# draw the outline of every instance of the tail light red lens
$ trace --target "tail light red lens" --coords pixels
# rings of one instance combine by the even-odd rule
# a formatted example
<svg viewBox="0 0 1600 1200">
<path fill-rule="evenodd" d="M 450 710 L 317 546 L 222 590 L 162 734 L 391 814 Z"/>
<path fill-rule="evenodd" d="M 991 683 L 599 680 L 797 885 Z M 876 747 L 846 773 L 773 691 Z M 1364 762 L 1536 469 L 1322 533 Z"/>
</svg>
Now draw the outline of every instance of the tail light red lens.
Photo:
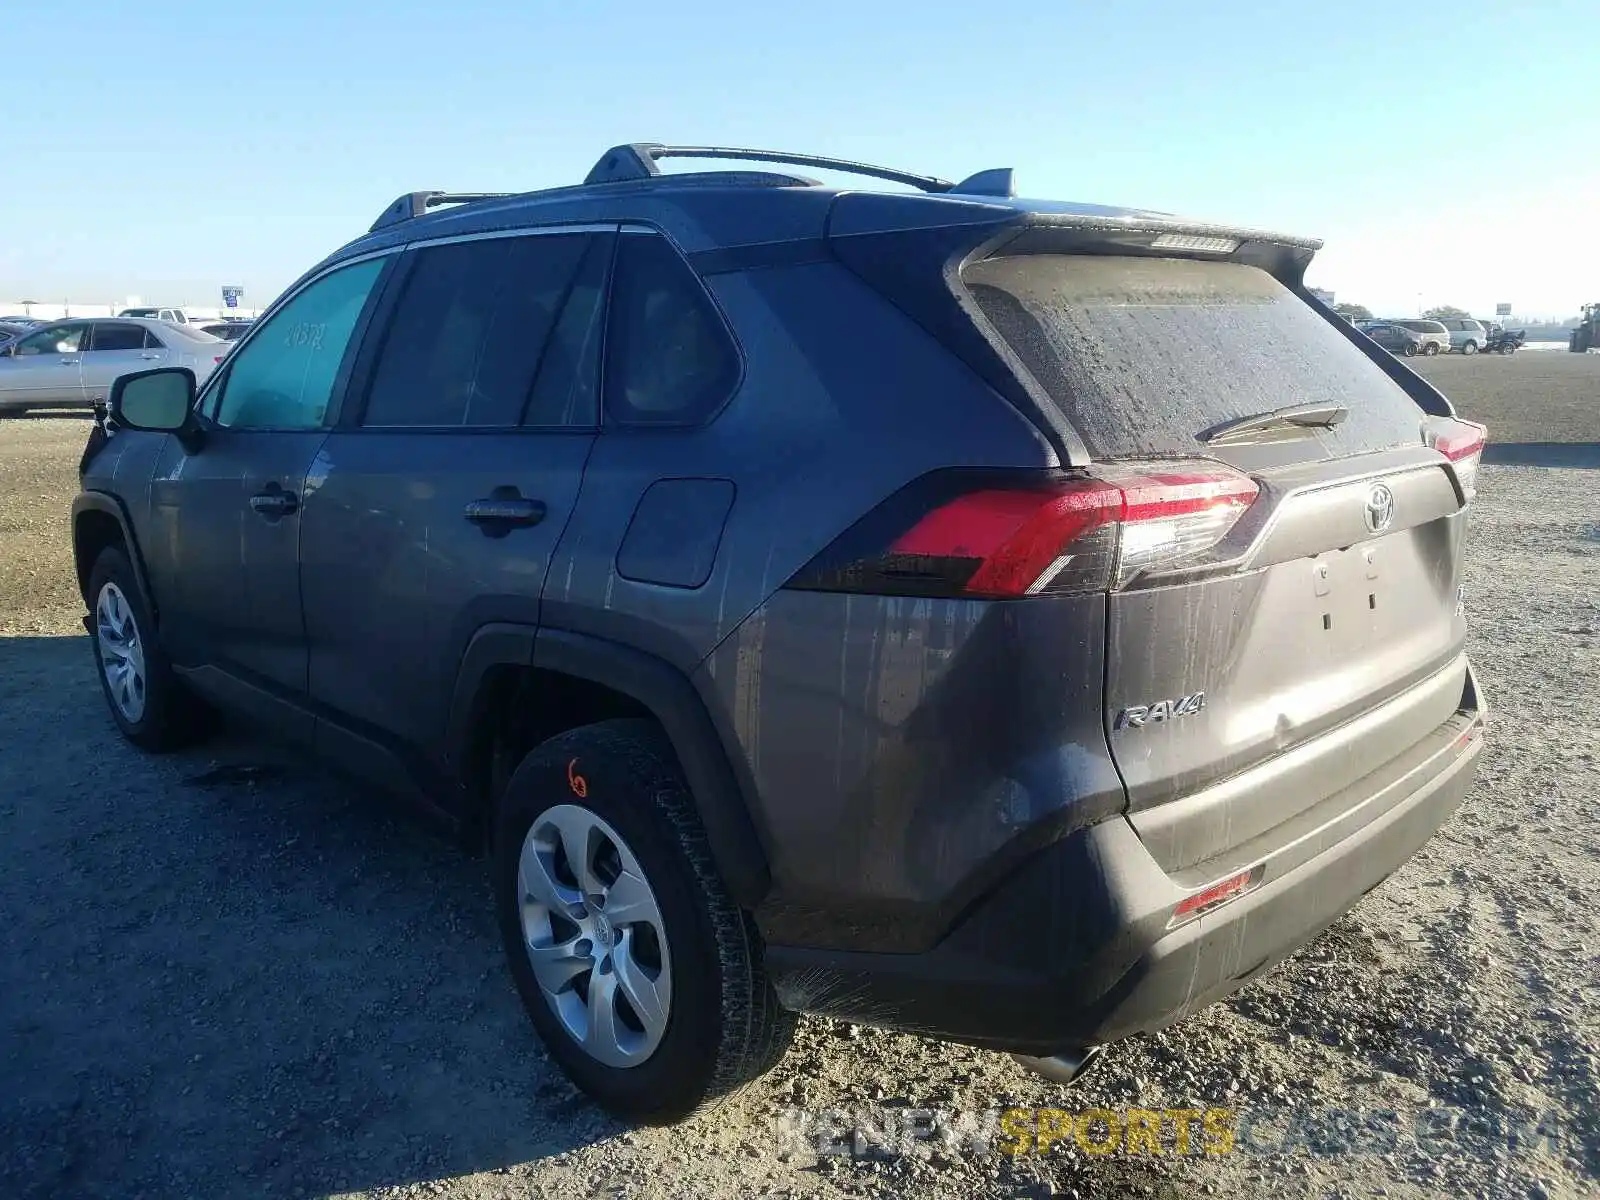
<svg viewBox="0 0 1600 1200">
<path fill-rule="evenodd" d="M 1487 438 L 1486 426 L 1454 418 L 1434 418 L 1424 426 L 1424 434 L 1428 443 L 1452 463 L 1464 495 L 1469 502 L 1475 495 L 1476 477 Z"/>
<path fill-rule="evenodd" d="M 1260 868 L 1256 867 L 1239 873 L 1190 895 L 1175 905 L 1167 927 L 1171 928 L 1201 915 L 1253 889 L 1260 880 Z"/>
<path fill-rule="evenodd" d="M 1082 476 L 1041 482 L 961 487 L 948 478 L 909 489 L 840 538 L 791 581 L 790 587 L 892 594 L 965 596 L 1000 599 L 1121 587 L 1143 572 L 1173 568 L 1203 556 L 1222 540 L 1258 494 L 1255 481 L 1227 467 L 1210 462 L 1098 465 Z"/>
</svg>

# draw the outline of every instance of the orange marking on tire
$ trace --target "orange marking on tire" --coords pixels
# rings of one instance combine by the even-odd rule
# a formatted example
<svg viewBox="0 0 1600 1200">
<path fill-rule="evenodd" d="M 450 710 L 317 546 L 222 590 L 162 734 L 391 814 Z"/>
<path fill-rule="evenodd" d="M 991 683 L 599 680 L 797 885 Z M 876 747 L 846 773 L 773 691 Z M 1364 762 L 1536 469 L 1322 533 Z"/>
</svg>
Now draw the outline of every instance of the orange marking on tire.
<svg viewBox="0 0 1600 1200">
<path fill-rule="evenodd" d="M 567 769 L 567 779 L 571 790 L 577 798 L 587 798 L 587 784 L 585 778 L 580 774 L 575 773 L 578 761 L 575 757 L 569 763 Z"/>
</svg>

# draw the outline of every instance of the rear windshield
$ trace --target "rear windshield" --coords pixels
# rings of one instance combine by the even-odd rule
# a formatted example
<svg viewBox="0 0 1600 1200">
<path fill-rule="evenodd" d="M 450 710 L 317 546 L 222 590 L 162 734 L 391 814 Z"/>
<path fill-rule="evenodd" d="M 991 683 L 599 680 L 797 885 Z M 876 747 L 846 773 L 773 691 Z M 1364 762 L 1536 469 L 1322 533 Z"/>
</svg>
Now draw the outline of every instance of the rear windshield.
<svg viewBox="0 0 1600 1200">
<path fill-rule="evenodd" d="M 204 343 L 213 343 L 223 340 L 195 326 L 188 326 L 168 325 L 160 331 L 164 335 L 176 334 L 194 341 Z"/>
<path fill-rule="evenodd" d="M 1418 442 L 1420 412 L 1407 394 L 1331 324 L 1265 272 L 1242 264 L 1174 259 L 1044 254 L 988 259 L 965 268 L 963 279 L 984 313 L 1097 457 L 1194 453 L 1203 446 L 1197 435 L 1230 420 L 1311 402 L 1337 404 L 1350 410 L 1344 423 L 1315 435 L 1330 454 L 1348 454 Z"/>
</svg>

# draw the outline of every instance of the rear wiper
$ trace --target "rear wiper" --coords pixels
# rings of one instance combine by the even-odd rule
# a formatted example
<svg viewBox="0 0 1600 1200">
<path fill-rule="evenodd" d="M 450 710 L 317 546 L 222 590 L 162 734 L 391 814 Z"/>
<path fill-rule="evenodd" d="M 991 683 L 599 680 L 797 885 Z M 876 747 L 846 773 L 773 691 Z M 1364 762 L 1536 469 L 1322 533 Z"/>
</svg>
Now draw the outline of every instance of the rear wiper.
<svg viewBox="0 0 1600 1200">
<path fill-rule="evenodd" d="M 1242 418 L 1215 426 L 1201 433 L 1200 440 L 1210 444 L 1226 444 L 1234 442 L 1263 440 L 1262 435 L 1293 436 L 1312 429 L 1330 429 L 1344 421 L 1349 415 L 1348 409 L 1339 405 L 1314 403 L 1285 408 Z"/>
</svg>

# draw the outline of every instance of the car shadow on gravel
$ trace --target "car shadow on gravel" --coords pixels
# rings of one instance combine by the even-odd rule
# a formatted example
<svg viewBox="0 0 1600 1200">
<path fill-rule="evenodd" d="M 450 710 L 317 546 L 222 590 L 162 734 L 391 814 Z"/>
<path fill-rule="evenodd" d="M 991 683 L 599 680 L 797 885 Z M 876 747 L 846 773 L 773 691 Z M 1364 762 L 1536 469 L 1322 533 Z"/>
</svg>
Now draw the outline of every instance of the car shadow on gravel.
<svg viewBox="0 0 1600 1200">
<path fill-rule="evenodd" d="M 0 638 L 0 701 L 7 727 L 0 751 L 0 941 L 0 1195 L 303 1195 L 413 1184 L 515 1166 L 622 1132 L 573 1090 L 543 1055 L 504 969 L 482 864 L 379 798 L 329 778 L 291 754 L 232 732 L 196 751 L 161 757 L 141 755 L 121 742 L 105 713 L 85 638 Z"/>
<path fill-rule="evenodd" d="M 1556 468 L 1600 469 L 1600 443 L 1566 442 L 1520 442 L 1498 443 L 1491 440 L 1484 450 L 1483 463 L 1491 465 L 1528 466 Z"/>
</svg>

